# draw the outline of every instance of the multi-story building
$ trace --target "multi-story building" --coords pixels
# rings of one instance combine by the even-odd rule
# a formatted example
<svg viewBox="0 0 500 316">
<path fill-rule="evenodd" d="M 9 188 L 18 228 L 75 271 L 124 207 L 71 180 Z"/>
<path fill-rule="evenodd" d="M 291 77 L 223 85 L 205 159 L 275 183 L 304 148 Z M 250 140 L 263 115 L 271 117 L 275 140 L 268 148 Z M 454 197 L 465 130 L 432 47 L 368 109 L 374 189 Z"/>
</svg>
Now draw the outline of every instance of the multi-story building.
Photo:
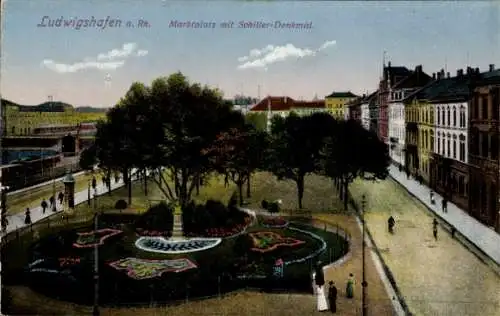
<svg viewBox="0 0 500 316">
<path fill-rule="evenodd" d="M 473 70 L 469 68 L 467 72 L 475 72 L 478 78 L 472 81 L 470 87 L 473 91 L 469 105 L 469 127 L 470 135 L 468 144 L 469 150 L 469 205 L 468 209 L 470 214 L 485 224 L 494 228 L 500 233 L 499 202 L 499 142 L 500 132 L 499 128 L 500 88 L 500 71 L 495 71 L 494 66 L 490 64 L 490 72 L 479 75 L 479 69 Z"/>
<path fill-rule="evenodd" d="M 361 123 L 363 127 L 367 130 L 371 129 L 370 128 L 370 123 L 371 119 L 370 112 L 370 101 L 375 98 L 373 97 L 377 94 L 375 92 L 369 95 L 363 95 L 361 102 L 360 108 L 361 114 Z"/>
<path fill-rule="evenodd" d="M 268 96 L 262 100 L 250 109 L 250 113 L 263 113 L 267 114 L 267 127 L 269 130 L 272 117 L 276 116 L 287 117 L 292 111 L 298 115 L 310 115 L 314 113 L 327 111 L 324 100 L 304 101 L 297 101 L 289 97 L 283 96 Z"/>
<path fill-rule="evenodd" d="M 411 71 L 406 68 L 401 66 L 392 66 L 390 61 L 388 65 L 383 67 L 383 75 L 379 83 L 378 96 L 377 95 L 378 117 L 377 125 L 378 129 L 378 135 L 380 139 L 386 143 L 389 143 L 388 134 L 388 105 L 390 98 L 392 90 L 392 85 L 399 83 L 403 79 L 410 75 Z"/>
<path fill-rule="evenodd" d="M 377 134 L 378 134 L 378 124 L 379 112 L 379 108 L 377 104 L 378 96 L 379 93 L 377 89 L 374 93 L 370 95 L 368 99 L 369 117 L 369 130 Z"/>
<path fill-rule="evenodd" d="M 357 98 L 358 96 L 349 91 L 347 92 L 335 92 L 325 97 L 325 105 L 327 110 L 337 119 L 345 119 L 347 114 L 346 107 L 347 103 Z"/>
<path fill-rule="evenodd" d="M 363 97 L 359 97 L 347 103 L 348 111 L 348 115 L 347 119 L 351 119 L 357 121 L 360 125 L 361 123 L 361 105 Z"/>
<path fill-rule="evenodd" d="M 434 151 L 432 157 L 432 182 L 431 187 L 460 207 L 464 209 L 468 209 L 468 192 L 469 174 L 467 140 L 468 140 L 468 101 L 470 97 L 469 83 L 472 78 L 470 75 L 464 75 L 463 70 L 458 70 L 456 77 L 450 78 L 448 73 L 445 79 L 443 69 L 438 76 L 442 88 L 427 100 L 434 107 L 434 118 L 435 138 Z"/>
<path fill-rule="evenodd" d="M 395 84 L 391 86 L 388 102 L 388 112 L 389 116 L 388 123 L 389 150 L 389 154 L 394 163 L 401 166 L 405 166 L 405 157 L 404 152 L 406 151 L 405 140 L 406 136 L 405 115 L 405 110 L 403 102 L 404 99 L 422 87 L 423 87 L 433 80 L 432 78 L 423 71 L 421 65 L 419 65 L 407 76 Z"/>
</svg>

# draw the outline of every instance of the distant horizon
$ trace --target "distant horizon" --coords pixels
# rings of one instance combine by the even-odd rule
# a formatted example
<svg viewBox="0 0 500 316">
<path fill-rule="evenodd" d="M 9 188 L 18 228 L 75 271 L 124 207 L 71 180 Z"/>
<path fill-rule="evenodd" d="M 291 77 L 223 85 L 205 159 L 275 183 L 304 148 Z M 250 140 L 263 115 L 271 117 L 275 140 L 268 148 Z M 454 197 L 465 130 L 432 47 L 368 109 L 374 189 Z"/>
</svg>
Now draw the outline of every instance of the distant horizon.
<svg viewBox="0 0 500 316">
<path fill-rule="evenodd" d="M 377 89 L 384 61 L 413 70 L 418 65 L 423 65 L 423 71 L 430 74 L 444 68 L 451 73 L 468 66 L 487 69 L 489 64 L 500 64 L 500 19 L 500 7 L 493 2 L 418 2 L 252 1 L 213 1 L 209 3 L 199 1 L 153 0 L 141 3 L 112 0 L 100 3 L 95 0 L 60 2 L 45 0 L 25 0 L 21 1 L 3 1 L 1 91 L 3 98 L 21 104 L 37 104 L 45 102 L 50 94 L 56 100 L 78 107 L 85 106 L 108 108 L 115 105 L 135 81 L 150 85 L 154 79 L 181 71 L 190 81 L 220 89 L 227 99 L 241 93 L 259 99 L 269 95 L 311 100 L 316 96 L 323 98 L 333 92 L 350 91 L 358 95 L 370 93 Z"/>
</svg>

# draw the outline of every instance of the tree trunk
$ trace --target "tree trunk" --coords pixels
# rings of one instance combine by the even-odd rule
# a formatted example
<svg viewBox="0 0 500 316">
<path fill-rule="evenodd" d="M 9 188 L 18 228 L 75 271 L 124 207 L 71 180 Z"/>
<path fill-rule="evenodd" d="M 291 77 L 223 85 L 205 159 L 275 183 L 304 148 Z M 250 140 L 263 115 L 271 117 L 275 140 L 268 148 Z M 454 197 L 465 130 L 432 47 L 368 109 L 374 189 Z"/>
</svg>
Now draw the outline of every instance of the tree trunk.
<svg viewBox="0 0 500 316">
<path fill-rule="evenodd" d="M 339 191 L 338 190 L 339 194 L 339 199 L 342 200 L 343 200 L 344 196 L 344 192 L 343 194 L 344 189 L 343 185 L 339 185 L 338 187 Z"/>
<path fill-rule="evenodd" d="M 297 177 L 297 181 L 298 199 L 298 205 L 299 209 L 302 209 L 303 207 L 302 203 L 304 190 L 304 176 L 305 175 L 301 174 Z"/>
<path fill-rule="evenodd" d="M 111 172 L 109 169 L 106 173 L 106 185 L 108 189 L 108 195 L 111 196 Z"/>
<path fill-rule="evenodd" d="M 195 185 L 196 190 L 196 194 L 198 197 L 199 193 L 200 187 L 200 182 L 202 182 L 198 179 L 196 183 L 196 187 Z"/>
<path fill-rule="evenodd" d="M 343 188 L 344 200 L 344 211 L 347 211 L 348 209 L 348 186 L 349 184 L 347 180 L 344 180 L 343 184 L 344 190 Z"/>
<path fill-rule="evenodd" d="M 127 169 L 126 171 L 127 177 L 127 181 L 125 182 L 128 187 L 128 205 L 131 205 L 132 203 L 132 179 L 131 170 Z"/>
<path fill-rule="evenodd" d="M 239 180 L 238 182 L 237 180 L 237 184 L 239 193 L 239 205 L 242 206 L 243 206 L 243 183 L 244 185 L 243 181 Z"/>
<path fill-rule="evenodd" d="M 247 188 L 246 192 L 247 198 L 251 198 L 251 174 L 248 174 L 247 179 Z"/>
<path fill-rule="evenodd" d="M 145 196 L 148 196 L 148 182 L 147 171 L 145 168 L 143 172 L 144 182 L 144 190 Z"/>
</svg>

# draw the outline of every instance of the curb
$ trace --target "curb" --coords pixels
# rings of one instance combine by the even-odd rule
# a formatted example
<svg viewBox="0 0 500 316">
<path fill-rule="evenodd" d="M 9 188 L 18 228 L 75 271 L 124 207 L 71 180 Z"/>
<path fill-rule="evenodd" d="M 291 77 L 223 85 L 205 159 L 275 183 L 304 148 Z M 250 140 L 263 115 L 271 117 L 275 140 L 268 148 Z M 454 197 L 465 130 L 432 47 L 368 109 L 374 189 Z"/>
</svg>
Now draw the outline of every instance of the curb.
<svg viewBox="0 0 500 316">
<path fill-rule="evenodd" d="M 454 239 L 456 240 L 471 252 L 482 262 L 489 267 L 500 277 L 500 265 L 497 264 L 496 261 L 485 252 L 466 236 L 461 233 L 457 228 Z M 397 184 L 407 192 L 411 196 L 421 204 L 432 216 L 438 217 L 440 226 L 449 232 L 454 225 L 450 223 L 445 219 L 437 212 L 430 208 L 418 197 L 405 186 L 391 175 L 389 173 L 389 178 Z M 447 225 L 443 225 L 444 222 Z"/>
</svg>

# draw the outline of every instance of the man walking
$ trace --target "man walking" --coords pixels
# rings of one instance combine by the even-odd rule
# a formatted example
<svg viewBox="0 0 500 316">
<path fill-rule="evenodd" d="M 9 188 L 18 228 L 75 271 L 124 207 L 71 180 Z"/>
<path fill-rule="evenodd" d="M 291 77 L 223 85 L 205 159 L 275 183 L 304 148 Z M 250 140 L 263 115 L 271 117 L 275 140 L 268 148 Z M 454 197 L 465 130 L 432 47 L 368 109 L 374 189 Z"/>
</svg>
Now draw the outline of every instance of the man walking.
<svg viewBox="0 0 500 316">
<path fill-rule="evenodd" d="M 41 203 L 42 213 L 45 214 L 46 209 L 48 206 L 48 205 L 45 199 L 43 199 Z"/>
<path fill-rule="evenodd" d="M 442 211 L 445 213 L 447 213 L 447 204 L 448 202 L 446 198 L 443 198 L 442 203 Z"/>
<path fill-rule="evenodd" d="M 333 281 L 330 281 L 329 284 L 328 294 L 328 298 L 329 302 L 330 310 L 332 313 L 336 313 L 336 308 L 337 292 L 338 292 Z"/>
</svg>

